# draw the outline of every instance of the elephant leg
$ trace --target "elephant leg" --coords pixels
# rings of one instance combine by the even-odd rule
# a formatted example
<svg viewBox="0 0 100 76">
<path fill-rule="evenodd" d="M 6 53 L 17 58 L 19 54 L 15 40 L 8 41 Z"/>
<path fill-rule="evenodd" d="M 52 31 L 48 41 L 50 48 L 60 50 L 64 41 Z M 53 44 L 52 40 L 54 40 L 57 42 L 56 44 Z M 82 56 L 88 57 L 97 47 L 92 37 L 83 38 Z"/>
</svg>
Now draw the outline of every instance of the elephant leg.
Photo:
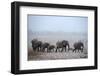
<svg viewBox="0 0 100 76">
<path fill-rule="evenodd" d="M 81 49 L 81 52 L 83 52 L 83 49 Z"/>
<path fill-rule="evenodd" d="M 61 52 L 61 48 L 59 48 L 59 52 Z"/>
<path fill-rule="evenodd" d="M 34 47 L 33 46 L 33 51 L 35 51 Z"/>
<path fill-rule="evenodd" d="M 55 53 L 56 51 L 57 53 L 58 48 L 57 46 Z"/>
<path fill-rule="evenodd" d="M 50 51 L 51 53 L 53 49 L 51 49 Z"/>
<path fill-rule="evenodd" d="M 39 51 L 39 46 L 38 48 L 38 53 Z"/>
<path fill-rule="evenodd" d="M 39 46 L 39 50 L 40 52 L 40 48 Z"/>
<path fill-rule="evenodd" d="M 81 49 L 78 49 L 78 53 L 80 50 Z"/>
<path fill-rule="evenodd" d="M 62 47 L 61 51 L 62 53 L 64 49 Z"/>
<path fill-rule="evenodd" d="M 45 52 L 45 48 L 44 49 L 43 47 L 42 52 Z"/>
<path fill-rule="evenodd" d="M 81 52 L 81 49 L 79 49 L 79 52 Z"/>
<path fill-rule="evenodd" d="M 77 49 L 75 49 L 75 54 L 77 51 Z"/>
<path fill-rule="evenodd" d="M 47 47 L 46 49 L 45 47 L 46 51 L 47 53 L 48 51 Z"/>
<path fill-rule="evenodd" d="M 81 48 L 80 51 L 78 52 L 81 52 Z"/>
<path fill-rule="evenodd" d="M 80 52 L 80 49 L 78 49 L 78 52 Z"/>
<path fill-rule="evenodd" d="M 57 52 L 60 52 L 60 48 L 59 49 L 58 47 Z"/>
<path fill-rule="evenodd" d="M 45 50 L 47 49 L 43 48 L 43 52 L 47 51 Z"/>
<path fill-rule="evenodd" d="M 66 45 L 64 48 L 66 53 L 67 47 Z"/>
<path fill-rule="evenodd" d="M 52 48 L 51 50 L 48 52 L 52 52 Z"/>
<path fill-rule="evenodd" d="M 33 52 L 34 50 L 34 48 L 32 47 Z"/>
<path fill-rule="evenodd" d="M 75 54 L 77 51 L 77 49 L 75 49 Z"/>
<path fill-rule="evenodd" d="M 51 52 L 52 52 L 53 49 L 52 49 L 50 50 L 48 51 Z"/>
<path fill-rule="evenodd" d="M 73 53 L 75 50 L 76 49 L 73 49 Z"/>
<path fill-rule="evenodd" d="M 49 51 L 48 47 L 47 49 L 47 53 Z"/>
<path fill-rule="evenodd" d="M 65 53 L 66 51 L 66 46 L 65 48 Z"/>
<path fill-rule="evenodd" d="M 33 51 L 36 52 L 36 50 L 37 49 L 33 48 Z"/>
<path fill-rule="evenodd" d="M 64 46 L 63 51 L 65 51 L 65 47 Z"/>
<path fill-rule="evenodd" d="M 78 52 L 81 52 L 81 48 L 80 51 Z"/>
<path fill-rule="evenodd" d="M 68 52 L 70 49 L 69 44 L 68 46 Z"/>
<path fill-rule="evenodd" d="M 38 50 L 39 53 L 39 47 L 37 48 Z"/>
<path fill-rule="evenodd" d="M 78 52 L 78 49 L 76 49 L 75 53 Z"/>
<path fill-rule="evenodd" d="M 41 48 L 41 52 L 43 52 L 43 48 Z"/>
</svg>

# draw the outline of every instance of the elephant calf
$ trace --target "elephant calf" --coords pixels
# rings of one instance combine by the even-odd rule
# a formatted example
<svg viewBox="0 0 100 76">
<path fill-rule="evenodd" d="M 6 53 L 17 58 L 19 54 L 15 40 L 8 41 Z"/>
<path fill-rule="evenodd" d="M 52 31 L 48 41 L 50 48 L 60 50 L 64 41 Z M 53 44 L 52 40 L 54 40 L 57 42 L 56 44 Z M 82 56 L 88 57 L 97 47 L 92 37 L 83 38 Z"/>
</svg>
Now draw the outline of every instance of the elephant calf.
<svg viewBox="0 0 100 76">
<path fill-rule="evenodd" d="M 49 45 L 48 50 L 50 52 L 53 50 L 54 51 L 55 46 L 53 45 Z"/>
</svg>

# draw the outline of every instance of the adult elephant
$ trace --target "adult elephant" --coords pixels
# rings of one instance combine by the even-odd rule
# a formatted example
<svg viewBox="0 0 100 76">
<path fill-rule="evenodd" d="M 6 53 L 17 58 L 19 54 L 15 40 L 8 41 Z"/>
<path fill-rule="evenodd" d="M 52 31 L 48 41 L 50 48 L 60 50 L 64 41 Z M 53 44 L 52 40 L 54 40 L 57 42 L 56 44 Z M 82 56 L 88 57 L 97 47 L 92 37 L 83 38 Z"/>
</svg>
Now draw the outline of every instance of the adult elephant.
<svg viewBox="0 0 100 76">
<path fill-rule="evenodd" d="M 67 40 L 63 40 L 62 43 L 63 47 L 63 51 L 64 49 L 66 52 L 66 48 L 67 48 L 69 52 L 69 42 Z"/>
<path fill-rule="evenodd" d="M 42 42 L 41 41 L 37 41 L 35 45 L 38 51 L 41 51 L 42 46 Z"/>
<path fill-rule="evenodd" d="M 36 47 L 37 48 L 35 44 L 36 44 L 38 40 L 36 39 L 34 39 L 31 41 L 33 50 L 36 51 Z"/>
<path fill-rule="evenodd" d="M 50 44 L 48 43 L 43 43 L 41 47 L 41 51 L 43 51 L 47 50 L 48 53 L 48 49 Z"/>
<path fill-rule="evenodd" d="M 36 40 L 38 39 L 34 39 L 31 41 L 33 50 L 36 51 L 36 50 L 41 51 L 42 43 L 43 42 Z"/>
<path fill-rule="evenodd" d="M 55 46 L 53 45 L 49 45 L 48 50 L 50 52 L 53 50 L 54 51 Z"/>
<path fill-rule="evenodd" d="M 59 51 L 63 51 L 63 46 L 61 41 L 58 41 L 56 44 L 56 53 L 59 49 Z"/>
<path fill-rule="evenodd" d="M 58 41 L 56 44 L 57 48 L 56 46 L 56 53 L 59 49 L 59 51 L 61 51 L 65 50 L 66 51 L 67 46 L 69 51 L 69 42 L 66 40 L 62 40 L 64 41 Z M 62 50 L 60 50 L 60 49 L 61 49 Z"/>
<path fill-rule="evenodd" d="M 73 47 L 74 45 L 73 53 L 75 50 L 75 53 L 77 49 L 79 53 L 79 51 L 83 52 L 84 44 L 83 43 L 79 41 L 79 42 L 74 43 Z"/>
</svg>

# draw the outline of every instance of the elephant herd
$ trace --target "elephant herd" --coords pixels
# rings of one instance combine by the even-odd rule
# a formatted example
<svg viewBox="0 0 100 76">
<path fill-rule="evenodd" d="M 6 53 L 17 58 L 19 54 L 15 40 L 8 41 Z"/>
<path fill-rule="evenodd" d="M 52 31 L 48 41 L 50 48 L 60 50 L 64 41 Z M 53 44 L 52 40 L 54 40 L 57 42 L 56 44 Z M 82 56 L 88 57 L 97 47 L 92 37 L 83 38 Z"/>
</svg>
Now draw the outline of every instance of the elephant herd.
<svg viewBox="0 0 100 76">
<path fill-rule="evenodd" d="M 43 44 L 43 42 L 36 39 L 34 39 L 30 42 L 32 43 L 32 47 L 34 51 L 43 52 L 47 51 L 48 52 L 55 51 L 53 52 L 58 52 L 58 51 L 62 52 L 67 50 L 68 51 L 72 49 L 72 52 L 76 52 L 78 49 L 78 53 L 79 51 L 83 52 L 84 46 L 84 45 L 81 41 L 77 42 L 76 42 L 73 44 L 73 48 L 70 48 L 69 42 L 66 40 L 58 41 L 56 44 L 56 46 L 54 45 L 49 44 L 48 42 L 44 42 Z"/>
</svg>

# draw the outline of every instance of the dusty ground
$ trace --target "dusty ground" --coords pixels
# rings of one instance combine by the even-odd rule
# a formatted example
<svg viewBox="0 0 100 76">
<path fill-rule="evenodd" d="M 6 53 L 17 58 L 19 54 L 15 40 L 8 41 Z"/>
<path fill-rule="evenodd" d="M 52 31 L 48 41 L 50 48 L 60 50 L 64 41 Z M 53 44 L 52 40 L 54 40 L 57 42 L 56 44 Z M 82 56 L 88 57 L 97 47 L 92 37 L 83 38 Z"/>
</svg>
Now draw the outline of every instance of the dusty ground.
<svg viewBox="0 0 100 76">
<path fill-rule="evenodd" d="M 68 51 L 64 52 L 66 51 L 60 52 L 35 52 L 31 50 L 28 52 L 28 60 L 50 60 L 63 59 L 73 59 L 86 58 L 88 57 L 87 52 L 82 52 L 84 53 L 78 52 L 72 52 L 71 49 L 68 53 Z"/>
<path fill-rule="evenodd" d="M 28 38 L 28 60 L 48 60 L 63 59 L 72 59 L 87 58 L 88 56 L 88 50 L 87 50 L 88 48 L 87 43 L 88 45 L 87 37 L 88 39 L 87 34 L 75 33 L 60 33 L 62 32 L 56 33 L 48 33 L 50 32 L 42 33 L 30 33 L 29 31 Z M 37 40 L 44 42 L 42 43 L 46 42 L 50 43 L 48 44 L 55 45 L 56 47 L 56 43 L 57 41 L 68 40 L 70 45 L 70 48 L 73 48 L 73 44 L 78 41 L 79 41 L 79 40 L 83 42 L 84 46 L 84 51 L 83 49 L 84 52 L 83 53 L 79 52 L 76 52 L 76 53 L 71 50 L 68 52 L 69 51 L 63 52 L 65 51 L 61 52 L 56 52 L 58 53 L 54 52 L 48 52 L 50 53 L 44 52 L 35 52 L 32 50 L 32 46 L 31 41 L 32 39 L 36 39 L 34 38 L 39 39 Z"/>
</svg>

